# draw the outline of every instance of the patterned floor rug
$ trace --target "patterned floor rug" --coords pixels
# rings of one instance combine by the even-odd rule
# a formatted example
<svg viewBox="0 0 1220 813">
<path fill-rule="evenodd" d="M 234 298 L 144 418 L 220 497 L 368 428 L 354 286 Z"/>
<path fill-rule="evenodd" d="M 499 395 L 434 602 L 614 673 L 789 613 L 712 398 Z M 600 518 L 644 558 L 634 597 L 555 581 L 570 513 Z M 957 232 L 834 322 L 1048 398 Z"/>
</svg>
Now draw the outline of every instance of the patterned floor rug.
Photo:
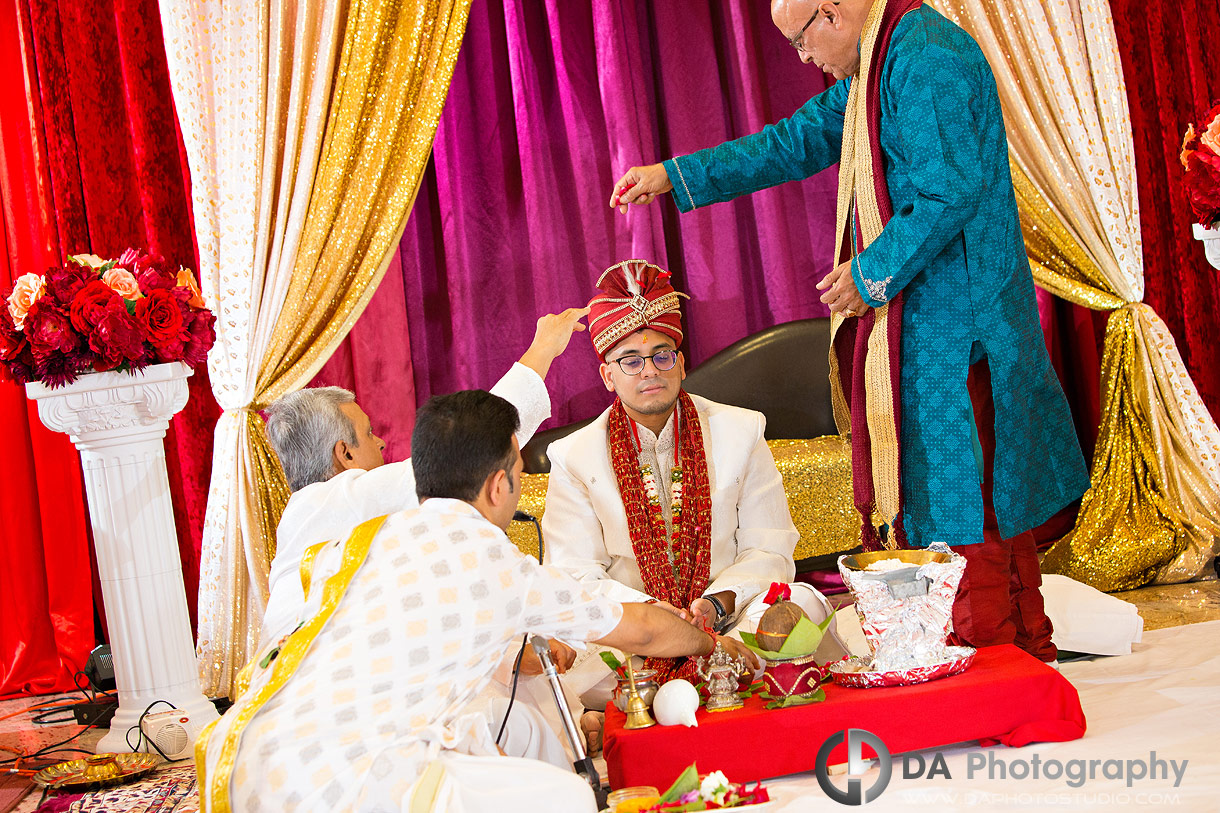
<svg viewBox="0 0 1220 813">
<path fill-rule="evenodd" d="M 50 797 L 37 809 L 36 813 L 149 813 L 198 813 L 199 801 L 195 768 L 193 764 L 159 770 L 150 777 L 130 785 L 86 794 L 67 794 Z"/>
</svg>

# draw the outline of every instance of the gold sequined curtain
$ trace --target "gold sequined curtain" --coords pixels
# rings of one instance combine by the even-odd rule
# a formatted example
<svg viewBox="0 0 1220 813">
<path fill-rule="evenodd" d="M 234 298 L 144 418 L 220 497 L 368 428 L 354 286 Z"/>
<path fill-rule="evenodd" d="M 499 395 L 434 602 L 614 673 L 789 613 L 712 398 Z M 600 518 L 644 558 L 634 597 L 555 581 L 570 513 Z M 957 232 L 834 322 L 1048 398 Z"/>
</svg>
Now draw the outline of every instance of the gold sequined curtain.
<svg viewBox="0 0 1220 813">
<path fill-rule="evenodd" d="M 1034 281 L 1049 292 L 1092 309 L 1111 311 L 1102 358 L 1102 417 L 1092 468 L 1092 487 L 1085 496 L 1075 528 L 1048 552 L 1043 567 L 1109 591 L 1130 588 L 1152 581 L 1182 581 L 1199 576 L 1214 555 L 1220 515 L 1220 434 L 1193 386 L 1168 331 L 1143 298 L 1142 254 L 1132 138 L 1120 63 L 1108 4 L 1076 0 L 1052 5 L 1030 0 L 999 4 L 978 0 L 936 0 L 934 5 L 975 37 L 995 72 L 1009 135 L 1011 167 Z"/>
<path fill-rule="evenodd" d="M 378 284 L 406 219 L 422 173 L 465 26 L 470 0 L 429 0 L 409 3 L 318 0 L 273 0 L 269 3 L 227 3 L 222 0 L 161 0 L 161 7 L 171 78 L 192 173 L 192 193 L 205 296 L 216 305 L 218 342 L 208 360 L 214 391 L 225 412 L 218 423 L 201 565 L 198 650 L 203 687 L 210 696 L 230 695 L 234 679 L 258 641 L 276 525 L 289 493 L 257 412 L 269 400 L 306 382 L 348 331 Z"/>
<path fill-rule="evenodd" d="M 288 289 L 295 253 L 320 150 L 346 5 L 322 0 L 272 0 L 267 3 L 232 3 L 225 0 L 159 0 L 168 67 L 190 168 L 194 222 L 204 297 L 216 312 L 217 343 L 207 358 L 214 395 L 224 411 L 215 428 L 213 462 L 201 554 L 197 645 L 203 689 L 210 696 L 229 694 L 232 678 L 258 640 L 271 554 L 265 542 L 288 495 L 255 410 L 256 380 L 271 326 L 275 324 Z M 262 501 L 249 498 L 255 490 L 268 495 Z"/>
<path fill-rule="evenodd" d="M 411 2 L 376 0 L 352 3 L 321 158 L 288 294 L 259 373 L 259 396 L 268 402 L 307 383 L 328 359 L 359 317 L 383 276 L 405 226 L 424 173 L 469 14 L 470 0 Z"/>
</svg>

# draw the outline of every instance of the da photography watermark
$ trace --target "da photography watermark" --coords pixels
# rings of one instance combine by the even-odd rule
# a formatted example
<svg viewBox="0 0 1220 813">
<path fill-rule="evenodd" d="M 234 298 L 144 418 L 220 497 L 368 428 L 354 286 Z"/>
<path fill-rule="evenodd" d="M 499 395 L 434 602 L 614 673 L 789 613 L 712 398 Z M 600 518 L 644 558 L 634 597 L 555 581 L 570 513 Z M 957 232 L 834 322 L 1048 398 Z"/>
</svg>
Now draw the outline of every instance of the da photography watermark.
<svg viewBox="0 0 1220 813">
<path fill-rule="evenodd" d="M 829 798 L 844 805 L 861 805 L 877 799 L 889 784 L 892 772 L 892 760 L 888 749 L 880 737 L 866 730 L 852 728 L 832 734 L 819 748 L 815 761 L 815 772 L 819 785 Z M 839 788 L 831 779 L 829 772 L 829 760 L 831 752 L 846 740 L 848 755 L 848 779 L 846 789 Z M 872 749 L 880 772 L 867 789 L 863 789 L 863 781 L 859 777 L 867 772 L 863 750 L 865 745 Z"/>
<path fill-rule="evenodd" d="M 1147 759 L 1043 759 L 1036 753 L 1027 758 L 1001 758 L 993 751 L 973 752 L 967 755 L 966 779 L 985 778 L 991 780 L 1063 780 L 1069 788 L 1078 789 L 1097 779 L 1124 780 L 1127 788 L 1132 788 L 1139 782 L 1173 780 L 1173 789 L 1179 787 L 1185 775 L 1189 760 L 1170 760 L 1159 758 L 1155 751 L 1151 751 Z M 942 752 L 934 752 L 929 759 L 919 753 L 903 754 L 903 779 L 953 779 Z"/>
<path fill-rule="evenodd" d="M 1178 789 L 1184 780 L 1189 760 L 1165 759 L 1150 751 L 1147 758 L 1125 759 L 1044 759 L 1039 755 L 1011 756 L 990 749 L 966 754 L 965 775 L 954 776 L 943 751 L 901 754 L 903 780 L 923 780 L 983 779 L 999 782 L 1018 781 L 1062 781 L 1067 788 L 1078 791 L 1096 780 L 1123 781 L 1127 788 L 1134 788 L 1142 799 L 1152 799 L 1171 780 L 1173 789 Z M 820 786 L 829 798 L 843 805 L 862 805 L 875 800 L 887 789 L 894 771 L 894 759 L 880 737 L 866 730 L 853 728 L 833 733 L 819 748 L 815 761 L 815 774 Z M 831 753 L 845 742 L 848 754 L 846 788 L 835 785 L 829 770 Z M 1011 790 L 976 794 L 976 801 L 1012 798 Z M 1128 804 L 1132 799 L 1126 794 L 1109 793 L 1114 804 Z M 1162 796 L 1157 803 L 1176 804 L 1176 797 Z M 873 776 L 869 769 L 875 764 L 878 770 Z M 864 754 L 866 746 L 873 753 L 871 757 Z M 1037 797 L 1047 804 L 1046 793 Z"/>
</svg>

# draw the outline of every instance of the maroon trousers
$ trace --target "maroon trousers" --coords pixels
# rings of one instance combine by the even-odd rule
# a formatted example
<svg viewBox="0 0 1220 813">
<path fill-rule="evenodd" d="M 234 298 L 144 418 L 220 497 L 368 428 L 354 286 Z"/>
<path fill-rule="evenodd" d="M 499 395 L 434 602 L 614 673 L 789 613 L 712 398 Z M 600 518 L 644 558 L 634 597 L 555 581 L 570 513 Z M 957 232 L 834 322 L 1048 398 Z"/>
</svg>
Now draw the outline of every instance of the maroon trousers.
<svg viewBox="0 0 1220 813">
<path fill-rule="evenodd" d="M 966 557 L 967 565 L 953 610 L 954 636 L 961 642 L 976 648 L 1011 643 L 1042 661 L 1055 660 L 1058 651 L 1051 642 L 1052 624 L 1046 615 L 1040 590 L 1041 574 L 1034 536 L 1028 531 L 1010 539 L 1001 538 L 992 499 L 995 444 L 994 415 L 989 368 L 985 359 L 971 367 L 968 382 L 984 463 L 982 490 L 984 509 L 983 543 L 955 546 L 953 551 Z"/>
</svg>

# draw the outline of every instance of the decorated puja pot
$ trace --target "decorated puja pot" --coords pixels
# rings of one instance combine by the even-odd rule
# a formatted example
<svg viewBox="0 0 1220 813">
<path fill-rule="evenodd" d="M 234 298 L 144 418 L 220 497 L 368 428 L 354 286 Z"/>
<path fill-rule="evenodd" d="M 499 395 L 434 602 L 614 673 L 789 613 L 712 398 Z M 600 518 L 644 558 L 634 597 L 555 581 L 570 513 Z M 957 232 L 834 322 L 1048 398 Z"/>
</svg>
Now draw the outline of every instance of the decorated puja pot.
<svg viewBox="0 0 1220 813">
<path fill-rule="evenodd" d="M 814 700 L 826 672 L 814 659 L 813 654 L 787 659 L 766 660 L 762 675 L 762 679 L 768 695 L 775 700 L 782 702 L 794 698 Z"/>
</svg>

